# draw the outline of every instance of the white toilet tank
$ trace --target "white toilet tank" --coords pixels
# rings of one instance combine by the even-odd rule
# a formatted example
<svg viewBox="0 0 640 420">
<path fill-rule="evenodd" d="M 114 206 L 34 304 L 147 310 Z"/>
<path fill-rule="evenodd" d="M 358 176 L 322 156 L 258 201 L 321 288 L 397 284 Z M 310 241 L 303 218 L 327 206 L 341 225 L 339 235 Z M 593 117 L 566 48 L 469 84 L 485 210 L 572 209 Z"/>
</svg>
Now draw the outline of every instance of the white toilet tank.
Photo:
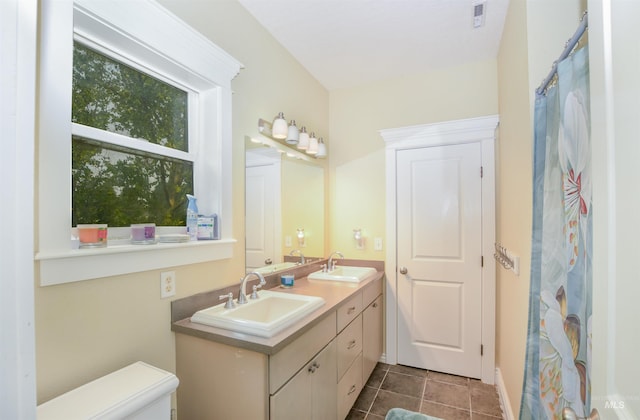
<svg viewBox="0 0 640 420">
<path fill-rule="evenodd" d="M 104 419 L 169 420 L 171 416 L 171 395 L 177 387 L 179 382 L 175 375 L 142 362 L 137 362 L 123 368 L 70 391 L 38 406 L 37 411 L 37 420 Z"/>
</svg>

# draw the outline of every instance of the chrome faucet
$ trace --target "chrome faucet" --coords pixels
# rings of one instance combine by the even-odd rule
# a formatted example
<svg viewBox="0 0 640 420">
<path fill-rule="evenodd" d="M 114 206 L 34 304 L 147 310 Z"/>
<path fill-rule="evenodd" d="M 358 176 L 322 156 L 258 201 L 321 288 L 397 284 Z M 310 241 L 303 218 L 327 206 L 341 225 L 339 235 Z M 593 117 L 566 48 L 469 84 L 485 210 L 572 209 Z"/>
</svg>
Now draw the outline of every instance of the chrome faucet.
<svg viewBox="0 0 640 420">
<path fill-rule="evenodd" d="M 337 254 L 341 259 L 344 259 L 344 256 L 341 252 L 337 251 L 336 251 L 331 254 L 328 260 L 328 271 L 332 271 L 335 269 L 336 265 L 335 261 L 333 260 L 333 256 Z"/>
<path fill-rule="evenodd" d="M 241 280 L 240 289 L 238 294 L 237 303 L 240 304 L 247 304 L 246 288 L 246 284 L 247 280 L 250 276 L 255 275 L 260 280 L 259 284 L 254 290 L 254 291 L 266 284 L 264 277 L 260 273 L 256 272 L 250 272 L 245 275 Z"/>
<path fill-rule="evenodd" d="M 293 256 L 295 252 L 299 253 L 300 257 L 300 264 L 305 264 L 305 258 L 302 252 L 298 249 L 295 249 L 290 252 L 289 256 Z"/>
</svg>

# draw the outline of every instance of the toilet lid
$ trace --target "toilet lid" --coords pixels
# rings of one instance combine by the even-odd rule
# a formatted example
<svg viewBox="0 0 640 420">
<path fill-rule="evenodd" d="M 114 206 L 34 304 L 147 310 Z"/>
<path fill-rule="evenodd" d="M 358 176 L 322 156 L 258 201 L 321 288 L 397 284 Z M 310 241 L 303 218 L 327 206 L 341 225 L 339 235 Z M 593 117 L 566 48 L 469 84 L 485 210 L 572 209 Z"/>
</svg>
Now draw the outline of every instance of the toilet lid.
<svg viewBox="0 0 640 420">
<path fill-rule="evenodd" d="M 37 407 L 37 419 L 42 420 L 49 420 L 60 419 L 69 420 L 74 418 L 83 419 L 121 418 L 134 413 L 158 399 L 171 394 L 177 387 L 179 382 L 176 376 L 171 373 L 142 362 L 137 362 L 123 368 L 70 391 Z"/>
</svg>

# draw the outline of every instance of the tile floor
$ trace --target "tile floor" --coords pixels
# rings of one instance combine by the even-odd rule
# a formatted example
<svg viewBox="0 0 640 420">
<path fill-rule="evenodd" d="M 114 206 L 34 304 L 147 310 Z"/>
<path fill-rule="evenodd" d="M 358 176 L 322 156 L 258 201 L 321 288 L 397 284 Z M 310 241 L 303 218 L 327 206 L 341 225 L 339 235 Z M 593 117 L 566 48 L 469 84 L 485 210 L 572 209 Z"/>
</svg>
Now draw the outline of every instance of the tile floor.
<svg viewBox="0 0 640 420">
<path fill-rule="evenodd" d="M 479 380 L 397 365 L 378 364 L 347 417 L 347 420 L 382 420 L 390 408 L 399 407 L 447 420 L 494 420 L 504 418 L 495 386 L 484 384 Z"/>
</svg>

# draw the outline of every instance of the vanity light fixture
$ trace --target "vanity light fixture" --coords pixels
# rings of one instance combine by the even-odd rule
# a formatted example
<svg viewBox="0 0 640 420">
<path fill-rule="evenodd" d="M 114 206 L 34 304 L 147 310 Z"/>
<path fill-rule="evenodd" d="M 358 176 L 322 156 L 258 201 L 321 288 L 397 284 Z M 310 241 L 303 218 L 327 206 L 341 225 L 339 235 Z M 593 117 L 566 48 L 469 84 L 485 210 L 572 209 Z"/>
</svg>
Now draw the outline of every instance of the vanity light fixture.
<svg viewBox="0 0 640 420">
<path fill-rule="evenodd" d="M 274 120 L 272 126 L 272 137 L 279 140 L 286 139 L 288 135 L 288 126 L 283 114 L 284 113 L 280 112 Z"/>
<path fill-rule="evenodd" d="M 299 130 L 294 119 L 287 125 L 284 119 L 284 115 L 281 111 L 273 122 L 262 119 L 258 119 L 258 131 L 265 137 L 250 137 L 252 142 L 261 144 L 267 147 L 275 148 L 279 151 L 285 153 L 290 157 L 309 161 L 309 157 L 316 158 L 327 158 L 327 148 L 322 138 L 317 138 L 313 132 L 309 135 L 304 125 Z M 284 120 L 284 127 L 282 123 Z"/>
<path fill-rule="evenodd" d="M 318 150 L 318 140 L 315 135 L 316 134 L 312 132 L 309 139 L 309 143 L 308 147 L 306 151 L 307 154 L 313 155 L 317 154 Z"/>
<path fill-rule="evenodd" d="M 302 228 L 298 228 L 297 230 L 297 234 L 298 246 L 300 247 L 304 247 L 305 245 L 305 236 L 304 229 Z"/>
<path fill-rule="evenodd" d="M 358 228 L 359 229 L 353 229 L 353 235 L 356 242 L 356 249 L 363 249 L 364 247 L 364 238 L 362 235 L 362 230 Z"/>
</svg>

